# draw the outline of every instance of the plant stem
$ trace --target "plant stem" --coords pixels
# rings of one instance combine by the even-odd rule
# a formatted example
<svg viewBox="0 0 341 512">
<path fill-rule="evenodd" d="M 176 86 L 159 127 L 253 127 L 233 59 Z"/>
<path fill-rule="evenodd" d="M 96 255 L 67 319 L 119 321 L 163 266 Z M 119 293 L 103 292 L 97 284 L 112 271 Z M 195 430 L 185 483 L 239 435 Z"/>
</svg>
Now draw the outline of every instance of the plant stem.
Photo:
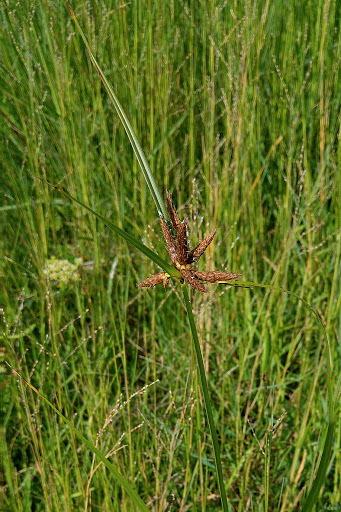
<svg viewBox="0 0 341 512">
<path fill-rule="evenodd" d="M 198 364 L 199 374 L 205 405 L 208 421 L 213 443 L 215 462 L 217 473 L 222 505 L 222 511 L 227 512 L 228 510 L 227 499 L 224 485 L 221 461 L 217 435 L 212 412 L 211 401 L 209 394 L 206 376 L 203 361 L 198 335 L 192 310 L 186 285 L 183 285 L 183 292 L 190 326 Z"/>
</svg>

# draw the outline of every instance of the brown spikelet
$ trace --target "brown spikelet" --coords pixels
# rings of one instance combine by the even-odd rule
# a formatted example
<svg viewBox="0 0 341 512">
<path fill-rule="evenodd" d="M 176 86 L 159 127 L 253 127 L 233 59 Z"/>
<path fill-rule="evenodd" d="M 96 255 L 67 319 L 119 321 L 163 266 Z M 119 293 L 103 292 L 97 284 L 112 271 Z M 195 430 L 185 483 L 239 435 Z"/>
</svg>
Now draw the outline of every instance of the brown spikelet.
<svg viewBox="0 0 341 512">
<path fill-rule="evenodd" d="M 193 270 L 192 272 L 196 278 L 204 281 L 213 283 L 224 282 L 236 279 L 242 275 L 242 274 L 229 273 L 217 271 L 195 271 Z"/>
<path fill-rule="evenodd" d="M 176 209 L 174 205 L 172 200 L 172 196 L 170 192 L 166 191 L 166 204 L 168 213 L 172 226 L 176 231 L 178 230 L 181 223 L 181 222 Z"/>
<path fill-rule="evenodd" d="M 186 222 L 181 222 L 178 228 L 177 235 L 177 252 L 176 250 L 177 259 L 180 264 L 181 265 L 185 265 L 187 262 L 188 255 L 187 238 L 187 227 L 185 223 Z"/>
<path fill-rule="evenodd" d="M 137 283 L 137 287 L 153 287 L 164 282 L 167 277 L 167 273 L 165 272 L 161 272 L 154 275 L 153 275 L 146 279 L 142 282 L 138 284 Z M 165 283 L 164 286 L 165 288 Z"/>
<path fill-rule="evenodd" d="M 182 277 L 191 287 L 204 293 L 207 293 L 207 289 L 204 286 L 199 280 L 195 278 L 192 271 L 190 270 L 181 269 L 180 272 Z"/>
<path fill-rule="evenodd" d="M 175 264 L 176 260 L 176 245 L 172 235 L 165 220 L 161 215 L 160 219 L 161 221 L 162 231 L 166 244 L 166 248 L 169 255 L 173 264 Z"/>
<path fill-rule="evenodd" d="M 188 263 L 191 263 L 198 260 L 200 257 L 205 251 L 212 241 L 217 231 L 215 228 L 211 233 L 204 238 L 188 255 Z"/>
<path fill-rule="evenodd" d="M 166 197 L 167 208 L 172 228 L 177 232 L 176 239 L 163 216 L 160 216 L 162 231 L 168 253 L 174 266 L 178 270 L 169 274 L 166 272 L 160 272 L 144 280 L 136 287 L 152 287 L 162 283 L 165 291 L 167 288 L 171 275 L 176 277 L 179 276 L 178 271 L 180 271 L 181 276 L 181 280 L 187 282 L 192 288 L 206 294 L 207 290 L 202 282 L 217 283 L 227 283 L 232 280 L 237 279 L 241 274 L 230 273 L 218 271 L 197 271 L 192 268 L 192 264 L 200 258 L 212 241 L 217 231 L 216 229 L 207 235 L 193 250 L 189 251 L 188 246 L 188 241 L 187 226 L 185 221 L 181 221 L 172 200 L 172 196 L 167 190 Z"/>
</svg>

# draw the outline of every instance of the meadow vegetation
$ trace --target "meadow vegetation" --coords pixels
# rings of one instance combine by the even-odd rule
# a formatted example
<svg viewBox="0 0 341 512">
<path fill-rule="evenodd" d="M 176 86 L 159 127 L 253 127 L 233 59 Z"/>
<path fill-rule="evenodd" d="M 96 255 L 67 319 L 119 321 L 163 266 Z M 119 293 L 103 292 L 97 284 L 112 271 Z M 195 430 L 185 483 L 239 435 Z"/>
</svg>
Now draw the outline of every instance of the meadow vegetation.
<svg viewBox="0 0 341 512">
<path fill-rule="evenodd" d="M 1 352 L 1 405 L 2 511 L 133 511 L 135 506 L 112 475 L 53 410 L 3 363 L 6 359 L 94 444 L 133 486 L 150 511 L 221 511 L 213 451 L 196 369 L 196 361 L 180 285 L 173 279 L 165 292 L 162 287 L 138 290 L 135 285 L 160 269 L 86 210 L 68 199 L 39 178 L 62 188 L 168 260 L 155 205 L 123 128 L 63 1 L 49 2 L 4 0 L 0 5 L 2 31 L 0 35 L 0 154 L 2 198 L 1 310 L 3 337 Z M 94 54 L 136 132 L 160 191 L 170 190 L 182 218 L 187 218 L 192 247 L 216 226 L 218 233 L 200 261 L 199 269 L 242 273 L 245 280 L 286 288 L 308 301 L 321 316 L 331 343 L 332 387 L 336 394 L 340 386 L 341 293 L 341 86 L 341 4 L 336 0 L 173 1 L 169 2 L 92 0 L 72 5 Z M 191 302 L 202 347 L 220 447 L 229 510 L 235 512 L 299 511 L 312 482 L 322 449 L 328 418 L 326 340 L 313 314 L 292 296 L 269 289 L 231 287 L 225 284 L 208 284 L 209 294 L 191 293 Z M 341 429 L 338 421 L 326 479 L 312 512 L 341 510 Z"/>
</svg>

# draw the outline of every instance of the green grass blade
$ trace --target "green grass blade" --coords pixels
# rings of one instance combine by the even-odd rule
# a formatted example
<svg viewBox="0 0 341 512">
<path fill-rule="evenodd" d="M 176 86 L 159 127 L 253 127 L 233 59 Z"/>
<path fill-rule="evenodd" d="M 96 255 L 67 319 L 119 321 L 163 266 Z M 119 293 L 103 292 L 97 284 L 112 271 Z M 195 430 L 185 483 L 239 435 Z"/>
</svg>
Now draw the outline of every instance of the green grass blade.
<svg viewBox="0 0 341 512">
<path fill-rule="evenodd" d="M 108 220 L 88 206 L 68 193 L 64 188 L 58 187 L 49 183 L 44 180 L 41 181 L 44 181 L 62 194 L 69 199 L 77 203 L 86 209 L 94 215 L 100 220 L 104 222 L 110 229 L 123 238 L 135 247 L 146 256 L 153 261 L 159 266 L 172 276 L 177 277 L 181 275 L 175 268 L 160 257 L 154 252 L 137 239 Z"/>
<path fill-rule="evenodd" d="M 134 502 L 135 504 L 141 512 L 149 512 L 149 510 L 142 500 L 136 492 L 131 486 L 128 482 L 117 470 L 114 465 L 110 463 L 108 459 L 85 437 L 81 434 L 67 418 L 45 397 L 33 386 L 16 371 L 13 367 L 9 365 L 12 370 L 42 399 L 55 411 L 57 415 L 61 417 L 67 424 L 72 431 L 99 459 L 110 471 Z"/>
<path fill-rule="evenodd" d="M 146 158 L 137 138 L 129 121 L 120 103 L 113 90 L 99 66 L 99 65 L 92 52 L 89 44 L 82 30 L 70 5 L 68 1 L 67 3 L 68 7 L 89 54 L 90 59 L 102 81 L 103 84 L 108 93 L 111 100 L 123 125 L 135 154 L 145 179 L 159 212 L 165 217 L 167 217 L 167 213 L 164 202 L 160 193 L 148 164 Z"/>
</svg>

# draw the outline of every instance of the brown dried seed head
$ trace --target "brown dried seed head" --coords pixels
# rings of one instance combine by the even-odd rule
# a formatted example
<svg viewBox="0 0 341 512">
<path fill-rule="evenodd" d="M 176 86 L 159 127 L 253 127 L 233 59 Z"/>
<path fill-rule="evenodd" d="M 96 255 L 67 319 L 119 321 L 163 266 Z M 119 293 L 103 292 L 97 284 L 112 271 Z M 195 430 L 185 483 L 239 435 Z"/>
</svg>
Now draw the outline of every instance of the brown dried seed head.
<svg viewBox="0 0 341 512">
<path fill-rule="evenodd" d="M 167 223 L 163 217 L 160 217 L 163 235 L 165 240 L 166 244 L 167 251 L 171 259 L 173 264 L 175 264 L 176 260 L 176 245 L 172 235 L 168 227 Z"/>
<path fill-rule="evenodd" d="M 181 222 L 176 209 L 173 203 L 172 199 L 172 195 L 167 190 L 166 193 L 166 204 L 169 217 L 172 225 L 175 230 L 178 230 L 181 223 Z"/>
<path fill-rule="evenodd" d="M 204 238 L 188 255 L 188 261 L 189 263 L 195 261 L 197 261 L 200 257 L 205 251 L 212 241 L 217 231 L 215 228 L 211 233 Z"/>
<path fill-rule="evenodd" d="M 193 272 L 189 270 L 181 269 L 180 272 L 182 277 L 191 287 L 200 291 L 203 293 L 207 293 L 208 291 L 207 290 L 201 282 L 197 279 L 195 277 Z"/>
<path fill-rule="evenodd" d="M 185 265 L 187 262 L 188 253 L 187 238 L 187 228 L 186 224 L 183 222 L 179 224 L 177 235 L 177 259 L 180 264 L 181 265 Z"/>
<path fill-rule="evenodd" d="M 137 287 L 154 287 L 154 286 L 159 284 L 164 283 L 164 280 L 167 276 L 166 272 L 161 272 L 154 275 L 153 275 L 146 279 L 142 282 L 138 284 L 137 283 Z"/>
<path fill-rule="evenodd" d="M 224 282 L 236 279 L 242 275 L 242 274 L 229 273 L 217 271 L 193 271 L 193 273 L 197 279 L 199 279 L 208 282 L 215 283 L 220 282 Z"/>
</svg>

